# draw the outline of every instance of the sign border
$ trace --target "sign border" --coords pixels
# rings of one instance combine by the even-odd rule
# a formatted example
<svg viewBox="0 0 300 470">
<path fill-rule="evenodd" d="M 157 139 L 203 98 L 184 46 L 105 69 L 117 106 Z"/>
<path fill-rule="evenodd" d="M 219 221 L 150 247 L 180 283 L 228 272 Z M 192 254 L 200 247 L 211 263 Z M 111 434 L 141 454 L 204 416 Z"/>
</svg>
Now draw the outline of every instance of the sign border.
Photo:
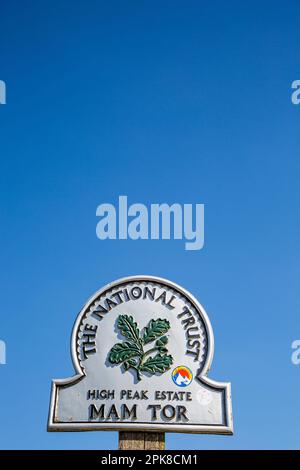
<svg viewBox="0 0 300 470">
<path fill-rule="evenodd" d="M 231 397 L 231 383 L 227 382 L 217 382 L 207 377 L 213 359 L 214 347 L 214 337 L 212 327 L 206 311 L 193 295 L 185 289 L 172 281 L 160 277 L 148 275 L 135 275 L 121 278 L 104 286 L 93 294 L 83 306 L 76 319 L 73 327 L 71 339 L 71 355 L 76 375 L 65 379 L 53 379 L 52 384 L 50 405 L 47 430 L 51 432 L 60 431 L 124 431 L 153 431 L 187 433 L 212 434 L 233 434 L 233 423 Z M 82 319 L 89 305 L 93 303 L 96 299 L 107 291 L 119 285 L 137 281 L 145 281 L 161 283 L 178 291 L 188 299 L 202 319 L 206 328 L 209 341 L 207 355 L 205 363 L 199 374 L 195 378 L 201 383 L 217 390 L 223 390 L 224 416 L 225 425 L 202 425 L 190 424 L 134 423 L 82 422 L 57 422 L 54 420 L 57 400 L 58 389 L 62 387 L 67 387 L 77 382 L 83 378 L 85 374 L 80 365 L 76 352 L 76 334 Z"/>
</svg>

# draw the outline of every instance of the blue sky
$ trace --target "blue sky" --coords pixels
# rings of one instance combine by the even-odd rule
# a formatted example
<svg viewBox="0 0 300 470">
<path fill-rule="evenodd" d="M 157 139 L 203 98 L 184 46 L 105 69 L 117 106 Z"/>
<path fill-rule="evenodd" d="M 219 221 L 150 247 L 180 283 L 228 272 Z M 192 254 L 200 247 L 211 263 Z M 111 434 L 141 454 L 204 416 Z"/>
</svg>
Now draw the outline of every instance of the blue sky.
<svg viewBox="0 0 300 470">
<path fill-rule="evenodd" d="M 1 206 L 1 295 L 0 338 L 7 343 L 7 366 L 0 365 L 0 448 L 99 449 L 117 448 L 117 433 L 46 433 L 51 378 L 66 378 L 74 373 L 68 347 L 71 330 L 78 311 L 92 293 L 110 281 L 132 274 L 150 274 L 168 278 L 190 290 L 206 308 L 214 328 L 216 347 L 210 378 L 232 382 L 235 436 L 166 435 L 168 449 L 299 448 L 299 390 L 300 368 L 291 363 L 291 342 L 300 338 L 299 302 L 299 181 L 300 107 L 291 104 L 291 81 L 300 79 L 299 30 L 300 2 L 232 1 L 144 2 L 62 1 L 13 1 L 1 3 L 0 28 L 0 78 L 7 84 L 7 104 L 0 106 Z M 205 247 L 199 251 L 184 251 L 184 241 L 101 241 L 96 238 L 96 207 L 103 202 L 117 203 L 118 195 L 126 194 L 130 203 L 205 203 Z"/>
</svg>

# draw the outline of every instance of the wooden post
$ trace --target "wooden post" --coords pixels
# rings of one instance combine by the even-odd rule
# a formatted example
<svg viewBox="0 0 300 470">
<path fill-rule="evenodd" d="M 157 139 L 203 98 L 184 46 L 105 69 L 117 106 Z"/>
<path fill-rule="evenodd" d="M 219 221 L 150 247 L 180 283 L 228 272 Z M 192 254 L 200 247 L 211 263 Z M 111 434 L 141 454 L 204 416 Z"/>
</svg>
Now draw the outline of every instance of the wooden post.
<svg viewBox="0 0 300 470">
<path fill-rule="evenodd" d="M 119 432 L 119 450 L 165 450 L 165 433 L 161 432 Z"/>
</svg>

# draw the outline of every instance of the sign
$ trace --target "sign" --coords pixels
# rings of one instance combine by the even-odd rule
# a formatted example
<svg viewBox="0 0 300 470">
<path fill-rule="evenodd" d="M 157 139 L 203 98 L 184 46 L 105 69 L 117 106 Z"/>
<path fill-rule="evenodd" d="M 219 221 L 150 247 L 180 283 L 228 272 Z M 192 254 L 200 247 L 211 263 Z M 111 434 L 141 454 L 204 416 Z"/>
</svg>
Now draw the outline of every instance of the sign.
<svg viewBox="0 0 300 470">
<path fill-rule="evenodd" d="M 214 347 L 212 326 L 204 309 L 191 294 L 171 281 L 151 276 L 132 276 L 113 282 L 97 292 L 88 301 L 79 314 L 74 326 L 71 342 L 72 357 L 76 373 L 75 377 L 53 381 L 48 427 L 49 431 L 123 430 L 229 434 L 233 433 L 230 384 L 213 381 L 207 377 L 212 360 Z"/>
</svg>

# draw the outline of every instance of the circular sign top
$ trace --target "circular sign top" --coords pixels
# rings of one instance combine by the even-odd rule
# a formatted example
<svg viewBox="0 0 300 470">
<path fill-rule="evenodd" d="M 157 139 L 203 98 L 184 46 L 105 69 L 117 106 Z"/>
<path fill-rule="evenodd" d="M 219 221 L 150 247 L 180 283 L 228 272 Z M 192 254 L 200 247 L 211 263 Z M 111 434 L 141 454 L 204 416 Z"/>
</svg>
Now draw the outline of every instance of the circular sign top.
<svg viewBox="0 0 300 470">
<path fill-rule="evenodd" d="M 79 315 L 74 326 L 72 338 L 72 349 L 74 363 L 78 373 L 87 375 L 90 368 L 94 368 L 94 357 L 100 350 L 106 367 L 117 367 L 120 362 L 139 380 L 151 377 L 151 366 L 156 376 L 164 374 L 168 370 L 180 366 L 183 361 L 194 377 L 207 374 L 212 360 L 213 350 L 213 333 L 208 317 L 204 309 L 192 295 L 181 287 L 170 281 L 157 277 L 142 275 L 127 277 L 113 282 L 95 293 L 84 306 Z M 182 381 L 182 386 L 188 382 L 182 369 L 177 381 Z M 148 343 L 152 354 L 146 358 Z M 156 363 L 149 363 L 149 358 L 157 357 Z"/>
</svg>

